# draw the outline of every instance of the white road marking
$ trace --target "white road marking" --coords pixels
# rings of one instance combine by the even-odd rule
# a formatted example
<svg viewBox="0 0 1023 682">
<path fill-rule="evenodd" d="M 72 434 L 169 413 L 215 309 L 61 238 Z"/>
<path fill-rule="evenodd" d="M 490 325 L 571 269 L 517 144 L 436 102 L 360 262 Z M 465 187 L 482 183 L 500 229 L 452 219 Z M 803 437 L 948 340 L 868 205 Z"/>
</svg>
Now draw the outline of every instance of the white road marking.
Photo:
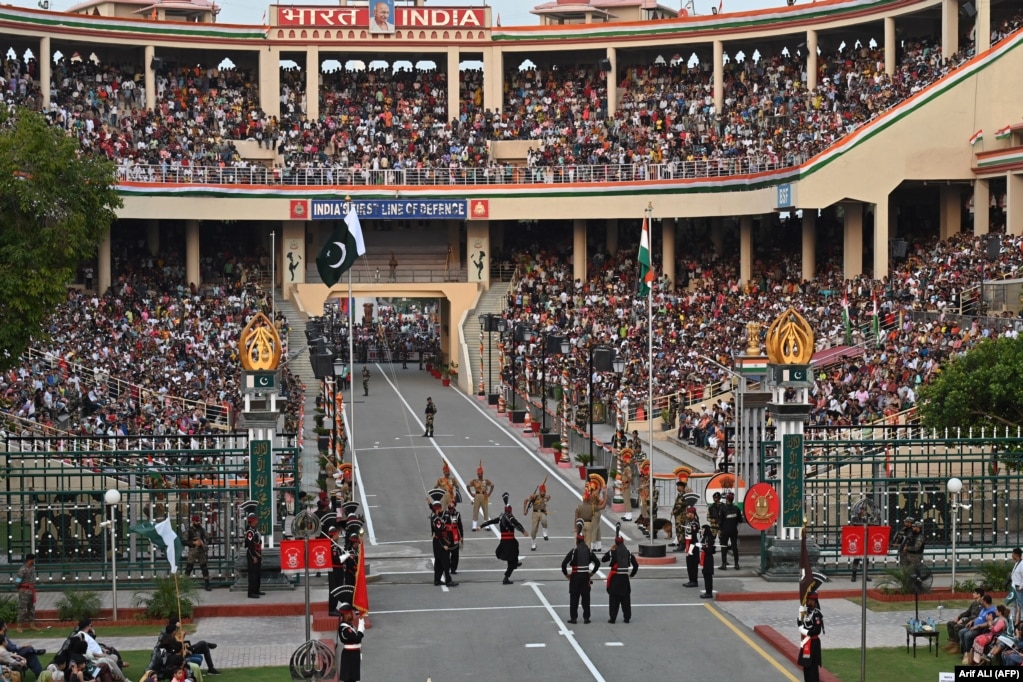
<svg viewBox="0 0 1023 682">
<path fill-rule="evenodd" d="M 526 643 L 528 644 L 524 644 L 525 648 L 545 648 L 547 644 L 543 643 Z"/>
<path fill-rule="evenodd" d="M 491 606 L 473 607 L 431 607 L 430 608 L 401 610 L 389 610 L 383 611 L 375 610 L 371 613 L 375 616 L 382 615 L 401 615 L 442 612 L 462 612 L 493 611 L 495 607 Z M 646 608 L 657 608 L 661 607 L 674 608 L 686 606 L 704 608 L 708 606 L 705 602 L 697 604 L 693 603 L 633 604 L 634 607 L 639 606 Z M 531 610 L 540 609 L 549 610 L 554 605 L 530 604 L 528 605 L 507 605 L 499 607 L 502 611 L 513 610 Z M 561 607 L 568 607 L 567 603 L 557 605 Z M 604 606 L 604 604 L 592 603 L 597 606 Z"/>
<path fill-rule="evenodd" d="M 605 642 L 605 646 L 610 647 L 621 647 L 625 645 L 621 642 Z"/>
<path fill-rule="evenodd" d="M 361 476 L 361 469 L 358 465 L 356 448 L 354 446 L 354 432 L 351 428 L 348 420 L 347 411 L 343 411 L 342 416 L 347 432 L 353 438 L 352 455 L 352 463 L 364 518 L 365 522 L 365 530 L 368 538 L 371 545 L 376 545 L 377 543 L 364 485 Z"/>
<path fill-rule="evenodd" d="M 529 586 L 548 613 L 552 617 L 559 627 L 559 634 L 563 634 L 566 640 L 573 648 L 596 682 L 606 682 L 593 663 L 576 640 L 572 631 L 568 630 L 556 611 L 540 590 L 540 584 L 531 582 L 528 582 L 524 584 Z"/>
</svg>

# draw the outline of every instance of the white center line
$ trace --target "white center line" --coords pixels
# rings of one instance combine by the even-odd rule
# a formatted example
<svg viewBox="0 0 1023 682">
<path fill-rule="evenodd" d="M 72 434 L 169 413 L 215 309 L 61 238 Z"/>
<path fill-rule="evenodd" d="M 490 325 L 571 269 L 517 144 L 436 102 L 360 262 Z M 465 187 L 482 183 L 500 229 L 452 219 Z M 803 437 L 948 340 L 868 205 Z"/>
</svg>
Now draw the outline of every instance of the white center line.
<svg viewBox="0 0 1023 682">
<path fill-rule="evenodd" d="M 610 647 L 621 647 L 625 645 L 621 642 L 605 642 L 605 646 Z"/>
<path fill-rule="evenodd" d="M 580 658 L 583 663 L 590 672 L 595 682 L 606 682 L 596 667 L 576 640 L 573 631 L 569 630 L 556 611 L 540 590 L 540 584 L 533 582 L 527 582 L 523 584 L 530 586 L 540 602 L 559 627 L 559 634 L 564 635 L 566 640 L 572 647 Z"/>
<path fill-rule="evenodd" d="M 547 644 L 543 643 L 526 643 L 528 644 L 524 644 L 525 648 L 545 648 Z"/>
</svg>

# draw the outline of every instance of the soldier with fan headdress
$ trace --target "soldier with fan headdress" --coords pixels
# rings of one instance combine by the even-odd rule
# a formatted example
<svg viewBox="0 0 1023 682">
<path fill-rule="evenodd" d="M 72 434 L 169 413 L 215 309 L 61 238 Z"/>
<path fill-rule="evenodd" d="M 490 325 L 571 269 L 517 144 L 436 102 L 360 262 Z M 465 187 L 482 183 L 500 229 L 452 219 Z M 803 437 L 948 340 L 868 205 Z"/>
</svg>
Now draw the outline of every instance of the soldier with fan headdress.
<svg viewBox="0 0 1023 682">
<path fill-rule="evenodd" d="M 552 497 L 547 493 L 546 484 L 547 476 L 544 480 L 538 487 L 535 492 L 524 500 L 523 507 L 525 516 L 532 509 L 532 514 L 530 534 L 531 542 L 531 550 L 535 551 L 536 547 L 536 537 L 541 524 L 543 528 L 543 540 L 548 541 L 548 512 L 547 505 Z"/>
<path fill-rule="evenodd" d="M 352 491 L 353 469 L 353 464 L 350 462 L 344 462 L 337 467 L 336 471 L 331 474 L 328 466 L 328 473 L 333 481 L 333 489 L 330 494 L 336 501 L 342 504 L 352 501 L 353 489 Z"/>
<path fill-rule="evenodd" d="M 803 667 L 804 682 L 819 682 L 819 669 L 822 664 L 821 644 L 819 639 L 820 635 L 824 633 L 823 616 L 819 606 L 818 594 L 815 589 L 806 595 L 805 604 L 800 607 L 797 623 L 801 637 L 799 654 L 797 660 L 798 664 Z"/>
<path fill-rule="evenodd" d="M 677 495 L 672 510 L 672 515 L 676 533 L 677 552 L 683 551 L 684 541 L 686 534 L 685 522 L 687 509 L 693 504 L 687 499 L 687 486 L 692 470 L 689 466 L 682 465 L 673 470 L 676 480 Z"/>
<path fill-rule="evenodd" d="M 577 521 L 582 520 L 584 524 L 582 534 L 588 545 L 591 534 L 591 528 L 593 517 L 593 506 L 590 502 L 590 496 L 591 494 L 589 482 L 582 491 L 582 499 L 575 509 L 574 513 L 574 517 Z"/>
<path fill-rule="evenodd" d="M 346 574 L 346 564 L 350 557 L 350 553 L 346 551 L 339 535 L 341 528 L 337 525 L 330 525 L 326 532 L 331 542 L 331 569 L 328 575 L 328 616 L 339 616 L 338 607 L 340 600 L 340 588 L 345 584 Z"/>
<path fill-rule="evenodd" d="M 455 502 L 453 500 L 445 512 L 444 517 L 445 525 L 450 543 L 449 563 L 450 569 L 450 573 L 453 575 L 457 574 L 461 549 L 463 544 L 464 536 L 464 530 L 460 514 L 457 509 Z"/>
<path fill-rule="evenodd" d="M 659 491 L 654 487 L 651 500 L 651 488 L 650 484 L 652 472 L 649 460 L 643 460 L 639 466 L 639 478 L 640 486 L 639 490 L 640 510 L 640 516 L 635 523 L 643 529 L 645 534 L 649 533 L 649 528 L 656 516 L 656 511 L 659 504 Z"/>
<path fill-rule="evenodd" d="M 500 538 L 495 554 L 499 560 L 507 562 L 507 567 L 504 577 L 503 584 L 508 585 L 513 582 L 510 578 L 513 572 L 521 563 L 518 559 L 519 545 L 515 535 L 516 529 L 524 535 L 528 535 L 525 529 L 513 514 L 513 509 L 509 502 L 509 494 L 505 492 L 501 495 L 504 502 L 504 511 L 500 516 L 482 523 L 479 527 L 484 528 L 494 524 L 499 524 Z"/>
<path fill-rule="evenodd" d="M 337 631 L 338 651 L 338 682 L 358 682 L 361 677 L 361 645 L 365 631 L 365 620 L 358 617 L 356 612 L 351 603 L 346 602 L 339 606 L 340 615 Z"/>
<path fill-rule="evenodd" d="M 705 590 L 700 596 L 705 599 L 713 599 L 713 580 L 714 568 L 715 536 L 709 524 L 702 525 L 702 535 L 699 549 L 700 553 L 700 558 L 699 562 L 703 572 Z"/>
<path fill-rule="evenodd" d="M 623 447 L 619 454 L 619 463 L 616 475 L 617 483 L 623 500 L 624 508 L 623 520 L 628 521 L 632 521 L 632 501 L 631 497 L 633 477 L 632 465 L 633 451 L 630 447 Z"/>
<path fill-rule="evenodd" d="M 484 478 L 484 471 L 481 459 L 477 471 L 477 477 L 471 480 L 467 485 L 468 492 L 472 495 L 473 505 L 473 531 L 477 530 L 477 525 L 481 510 L 484 520 L 489 516 L 489 497 L 493 493 L 494 487 L 493 483 L 488 479 Z"/>
<path fill-rule="evenodd" d="M 597 473 L 590 473 L 588 479 L 587 486 L 590 492 L 589 501 L 592 511 L 587 540 L 593 551 L 602 551 L 602 543 L 601 526 L 602 512 L 607 503 L 606 490 L 606 483 L 603 477 Z"/>
<path fill-rule="evenodd" d="M 444 498 L 440 500 L 442 503 L 442 509 L 446 509 L 452 501 L 456 502 L 460 501 L 460 495 L 457 483 L 452 476 L 452 472 L 448 463 L 444 460 L 442 471 L 442 477 L 438 478 L 435 484 L 435 489 L 441 489 L 444 493 Z M 428 504 L 432 504 L 434 498 L 428 492 Z"/>
<path fill-rule="evenodd" d="M 584 536 L 584 523 L 582 519 L 576 519 L 576 546 L 566 554 L 561 566 L 562 573 L 569 579 L 570 601 L 570 618 L 569 623 L 576 624 L 578 615 L 579 603 L 582 602 L 584 623 L 588 624 L 590 620 L 590 603 L 591 577 L 599 570 L 601 563 L 599 558 L 590 551 Z"/>
<path fill-rule="evenodd" d="M 609 573 L 607 579 L 607 590 L 609 597 L 609 623 L 615 624 L 620 607 L 625 623 L 629 623 L 631 619 L 631 583 L 630 578 L 635 576 L 639 567 L 637 559 L 627 548 L 621 535 L 621 526 L 619 522 L 616 526 L 615 544 L 602 558 L 602 562 L 609 564 Z"/>
<path fill-rule="evenodd" d="M 434 560 L 434 586 L 446 585 L 450 587 L 458 584 L 452 582 L 450 574 L 450 554 L 452 541 L 445 518 L 443 504 L 440 499 L 434 499 L 431 504 L 432 511 L 430 519 Z"/>
</svg>

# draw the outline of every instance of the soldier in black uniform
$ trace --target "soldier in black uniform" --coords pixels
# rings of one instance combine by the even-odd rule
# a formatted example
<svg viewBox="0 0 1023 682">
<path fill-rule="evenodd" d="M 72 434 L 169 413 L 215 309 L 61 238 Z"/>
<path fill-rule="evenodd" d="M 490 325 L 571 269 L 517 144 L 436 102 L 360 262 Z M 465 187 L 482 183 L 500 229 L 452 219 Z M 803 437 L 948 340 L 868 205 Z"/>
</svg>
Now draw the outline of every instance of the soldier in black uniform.
<svg viewBox="0 0 1023 682">
<path fill-rule="evenodd" d="M 328 615 L 336 617 L 340 615 L 337 608 L 340 601 L 340 587 L 345 584 L 346 563 L 351 555 L 345 550 L 338 535 L 341 529 L 336 525 L 331 525 L 326 532 L 331 542 L 331 570 L 328 576 Z"/>
<path fill-rule="evenodd" d="M 704 580 L 705 590 L 700 596 L 705 599 L 713 599 L 713 581 L 714 567 L 715 539 L 713 531 L 709 525 L 703 525 L 700 550 L 701 554 L 701 563 Z"/>
<path fill-rule="evenodd" d="M 262 558 L 262 539 L 258 527 L 258 517 L 253 511 L 247 515 L 248 527 L 245 536 L 246 562 L 248 581 L 248 597 L 257 599 L 266 592 L 260 591 L 260 586 Z"/>
<path fill-rule="evenodd" d="M 806 606 L 800 606 L 797 624 L 801 635 L 800 648 L 797 660 L 798 664 L 803 667 L 804 682 L 819 682 L 819 668 L 822 664 L 821 645 L 819 637 L 824 632 L 823 615 L 819 608 L 818 596 L 816 592 L 810 592 L 807 597 Z"/>
<path fill-rule="evenodd" d="M 338 682 L 358 682 L 361 678 L 361 644 L 364 637 L 365 627 L 365 621 L 360 618 L 356 619 L 356 613 L 351 604 L 346 602 L 340 605 L 339 609 L 341 614 L 338 625 L 337 634 L 338 648 Z"/>
<path fill-rule="evenodd" d="M 432 535 L 432 542 L 434 558 L 434 585 L 438 586 L 446 584 L 450 587 L 458 584 L 451 581 L 450 573 L 450 561 L 451 539 L 448 533 L 445 517 L 442 511 L 443 505 L 438 499 L 432 503 L 432 514 L 430 518 Z"/>
<path fill-rule="evenodd" d="M 584 522 L 580 519 L 576 521 L 577 539 L 576 547 L 568 552 L 562 562 L 561 569 L 564 575 L 569 579 L 570 601 L 570 616 L 569 623 L 576 625 L 580 598 L 582 602 L 584 623 L 590 623 L 590 605 L 591 577 L 599 570 L 601 563 L 599 558 L 589 550 L 584 533 Z"/>
<path fill-rule="evenodd" d="M 698 587 L 698 574 L 700 551 L 698 546 L 700 539 L 700 525 L 696 508 L 691 506 L 686 509 L 686 517 L 684 525 L 684 550 L 686 554 L 686 564 L 688 580 L 683 587 Z"/>
<path fill-rule="evenodd" d="M 195 563 L 198 563 L 203 577 L 205 590 L 211 592 L 210 577 L 208 563 L 207 535 L 202 525 L 200 515 L 194 513 L 191 518 L 191 524 L 186 533 L 186 543 L 188 548 L 187 561 L 184 572 L 186 576 L 191 576 Z"/>
<path fill-rule="evenodd" d="M 459 563 L 460 551 L 462 547 L 464 535 L 464 530 L 460 514 L 457 510 L 454 500 L 452 500 L 449 505 L 448 509 L 444 516 L 446 530 L 450 543 L 449 563 L 451 575 L 456 575 Z"/>
<path fill-rule="evenodd" d="M 425 410 L 425 428 L 424 437 L 434 437 L 434 419 L 437 412 L 437 408 L 433 402 L 431 397 L 427 397 L 427 404 Z"/>
<path fill-rule="evenodd" d="M 742 513 L 738 506 L 734 504 L 735 495 L 729 491 L 725 496 L 725 503 L 721 509 L 719 520 L 721 534 L 722 554 L 722 561 L 721 570 L 727 570 L 727 550 L 731 548 L 735 570 L 739 570 L 738 557 L 738 526 L 742 519 Z"/>
<path fill-rule="evenodd" d="M 514 531 L 519 530 L 524 536 L 528 535 L 524 527 L 513 515 L 513 509 L 509 502 L 509 494 L 505 491 L 503 498 L 505 504 L 504 511 L 501 516 L 484 522 L 479 527 L 483 528 L 495 524 L 499 524 L 500 538 L 495 554 L 498 559 L 507 562 L 507 567 L 502 584 L 509 585 L 513 583 L 510 577 L 515 569 L 521 565 L 518 559 L 519 551 L 519 544 Z"/>
<path fill-rule="evenodd" d="M 625 623 L 629 623 L 631 619 L 631 585 L 630 578 L 635 576 L 639 566 L 635 556 L 627 549 L 621 536 L 619 523 L 616 529 L 615 546 L 602 557 L 602 563 L 608 563 L 610 568 L 607 580 L 607 590 L 609 597 L 609 623 L 615 623 L 620 606 Z"/>
</svg>

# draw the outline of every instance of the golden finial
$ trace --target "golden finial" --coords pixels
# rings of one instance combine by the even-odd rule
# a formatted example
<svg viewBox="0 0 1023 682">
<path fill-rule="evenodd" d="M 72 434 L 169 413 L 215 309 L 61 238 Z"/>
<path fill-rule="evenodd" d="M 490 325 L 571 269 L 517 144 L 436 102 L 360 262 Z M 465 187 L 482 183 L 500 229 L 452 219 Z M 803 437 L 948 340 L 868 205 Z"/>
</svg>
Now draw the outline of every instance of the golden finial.
<svg viewBox="0 0 1023 682">
<path fill-rule="evenodd" d="M 814 337 L 812 329 L 807 321 L 798 311 L 790 307 L 775 319 L 769 327 L 766 339 L 767 354 L 770 363 L 780 365 L 809 365 L 814 352 Z"/>
<path fill-rule="evenodd" d="M 243 329 L 239 338 L 239 344 L 242 368 L 247 371 L 277 370 L 282 354 L 282 343 L 271 320 L 264 313 L 258 312 Z"/>
</svg>

